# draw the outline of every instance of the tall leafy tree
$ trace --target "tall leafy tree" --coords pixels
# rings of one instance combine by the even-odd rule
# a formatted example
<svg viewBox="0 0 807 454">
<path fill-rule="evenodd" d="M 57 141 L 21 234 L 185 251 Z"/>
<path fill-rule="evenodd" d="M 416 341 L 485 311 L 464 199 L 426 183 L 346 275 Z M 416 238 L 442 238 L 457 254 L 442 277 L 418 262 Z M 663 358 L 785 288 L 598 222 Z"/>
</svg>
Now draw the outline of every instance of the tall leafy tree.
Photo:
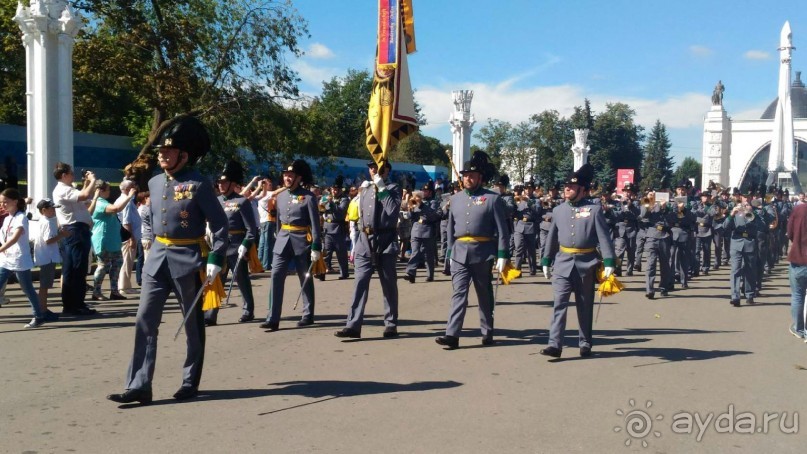
<svg viewBox="0 0 807 454">
<path fill-rule="evenodd" d="M 14 16 L 18 2 L 17 0 L 0 0 L 0 17 L 4 18 L 0 22 L 0 123 L 19 125 L 24 125 L 26 121 L 25 88 L 25 52 L 20 37 L 21 33 L 16 23 L 9 19 Z"/>
<path fill-rule="evenodd" d="M 521 122 L 510 130 L 507 138 L 506 145 L 500 152 L 501 163 L 500 168 L 506 171 L 513 182 L 523 182 L 528 180 L 533 177 L 536 166 L 535 132 L 533 126 L 528 122 Z"/>
<path fill-rule="evenodd" d="M 643 190 L 667 188 L 671 186 L 673 173 L 672 170 L 673 165 L 672 160 L 669 155 L 671 144 L 664 125 L 658 119 L 649 134 L 644 149 L 644 161 L 642 167 L 642 177 L 640 186 Z"/>
<path fill-rule="evenodd" d="M 695 183 L 694 187 L 698 188 L 702 188 L 701 184 L 702 182 L 701 178 L 702 172 L 702 164 L 694 158 L 688 157 L 682 161 L 673 174 L 672 181 L 675 184 L 686 179 L 695 178 Z"/>
<path fill-rule="evenodd" d="M 530 116 L 530 122 L 535 127 L 534 140 L 536 151 L 535 168 L 534 172 L 539 183 L 547 186 L 551 185 L 571 170 L 572 164 L 571 146 L 573 142 L 573 135 L 570 121 L 562 116 L 555 110 L 549 110 Z"/>
<path fill-rule="evenodd" d="M 643 128 L 634 122 L 635 111 L 623 103 L 608 103 L 605 111 L 597 115 L 593 124 L 593 132 L 590 136 L 591 149 L 589 161 L 595 168 L 595 181 L 602 186 L 607 186 L 615 181 L 616 169 L 625 168 L 639 170 L 642 164 L 643 154 L 641 144 L 643 137 Z M 640 174 L 637 178 L 641 178 Z"/>
<path fill-rule="evenodd" d="M 492 163 L 497 166 L 501 164 L 502 150 L 508 146 L 513 127 L 510 123 L 496 119 L 488 119 L 488 123 L 479 129 L 475 136 L 480 143 L 481 149 L 485 151 L 490 158 Z M 461 163 L 454 163 L 458 166 L 461 166 Z"/>
</svg>

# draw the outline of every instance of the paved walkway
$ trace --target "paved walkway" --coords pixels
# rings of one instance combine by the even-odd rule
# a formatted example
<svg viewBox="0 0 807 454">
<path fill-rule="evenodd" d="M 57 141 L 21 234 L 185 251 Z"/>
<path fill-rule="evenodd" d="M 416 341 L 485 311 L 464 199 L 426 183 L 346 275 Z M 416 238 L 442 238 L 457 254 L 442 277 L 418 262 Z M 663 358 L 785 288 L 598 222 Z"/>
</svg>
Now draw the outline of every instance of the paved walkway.
<svg viewBox="0 0 807 454">
<path fill-rule="evenodd" d="M 643 276 L 624 278 L 628 290 L 604 300 L 595 329 L 594 357 L 582 360 L 576 353 L 576 316 L 571 308 L 563 359 L 551 362 L 537 352 L 545 343 L 551 310 L 551 288 L 542 277 L 527 277 L 500 289 L 496 315 L 496 346 L 480 347 L 476 306 L 469 310 L 460 350 L 446 352 L 432 341 L 445 327 L 451 288 L 447 278 L 440 274 L 434 283 L 400 281 L 402 336 L 383 340 L 379 284 L 372 282 L 365 339 L 342 341 L 332 334 L 343 325 L 353 280 L 316 282 L 318 325 L 298 330 L 291 307 L 300 285 L 290 277 L 281 331 L 267 334 L 254 323 L 238 325 L 239 309 L 224 309 L 219 316 L 219 326 L 209 329 L 201 397 L 181 404 L 170 397 L 179 385 L 185 342 L 171 340 L 180 319 L 175 302 L 165 314 L 154 384 L 154 404 L 144 407 L 119 406 L 104 399 L 106 394 L 123 391 L 123 379 L 132 349 L 136 300 L 101 303 L 98 317 L 62 320 L 37 330 L 23 330 L 29 311 L 14 284 L 6 294 L 15 302 L 0 309 L 0 452 L 329 452 L 366 453 L 601 452 L 803 452 L 804 436 L 783 434 L 779 419 L 786 411 L 785 432 L 794 426 L 793 411 L 807 413 L 803 384 L 807 378 L 807 345 L 788 334 L 790 294 L 785 266 L 781 263 L 766 283 L 756 306 L 729 306 L 727 269 L 696 279 L 689 288 L 651 302 L 643 298 Z M 253 280 L 261 319 L 267 309 L 267 274 Z M 734 433 L 718 433 L 714 419 L 723 414 L 721 427 L 728 425 L 730 411 Z M 763 413 L 777 413 L 764 432 Z M 741 434 L 752 415 L 755 434 Z"/>
</svg>

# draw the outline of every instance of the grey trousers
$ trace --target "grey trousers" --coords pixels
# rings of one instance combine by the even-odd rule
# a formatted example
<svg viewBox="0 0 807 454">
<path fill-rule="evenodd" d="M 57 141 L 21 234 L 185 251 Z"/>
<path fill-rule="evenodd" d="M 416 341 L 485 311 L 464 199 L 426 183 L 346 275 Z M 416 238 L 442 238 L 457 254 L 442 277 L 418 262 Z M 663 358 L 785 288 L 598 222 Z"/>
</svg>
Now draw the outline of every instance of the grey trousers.
<svg viewBox="0 0 807 454">
<path fill-rule="evenodd" d="M 708 236 L 706 237 L 696 237 L 696 255 L 700 270 L 708 272 L 711 267 L 711 249 L 713 241 L 713 236 Z"/>
<path fill-rule="evenodd" d="M 353 300 L 347 318 L 346 327 L 360 332 L 363 324 L 364 313 L 368 299 L 369 284 L 374 270 L 373 264 L 370 257 L 355 255 L 354 260 L 355 278 Z M 382 254 L 377 256 L 377 262 L 375 268 L 378 272 L 383 295 L 383 302 L 385 314 L 384 323 L 386 327 L 397 327 L 398 321 L 398 295 L 396 266 L 397 260 L 397 254 Z"/>
<path fill-rule="evenodd" d="M 254 314 L 254 300 L 248 267 L 248 257 L 242 259 L 237 268 L 235 267 L 238 258 L 237 254 L 227 256 L 227 268 L 231 275 L 230 279 L 234 279 L 243 298 L 242 311 L 242 315 L 250 316 Z M 216 322 L 219 309 L 213 309 L 205 312 L 205 319 Z M 224 290 L 229 291 L 229 283 Z"/>
<path fill-rule="evenodd" d="M 673 274 L 670 267 L 670 244 L 671 240 L 667 238 L 662 239 L 646 237 L 645 242 L 645 248 L 647 252 L 647 261 L 645 269 L 646 277 L 646 293 L 654 293 L 656 277 L 656 265 L 658 261 L 661 276 L 660 285 L 660 289 L 672 290 L 674 286 L 674 281 Z"/>
<path fill-rule="evenodd" d="M 736 250 L 730 250 L 731 279 L 731 299 L 739 301 L 741 297 L 741 287 L 744 280 L 744 289 L 746 298 L 752 298 L 754 293 L 756 278 L 756 270 L 758 266 L 756 262 L 757 252 L 744 252 Z"/>
<path fill-rule="evenodd" d="M 134 351 L 128 370 L 125 389 L 151 389 L 157 354 L 157 337 L 165 303 L 171 291 L 177 296 L 183 317 L 193 304 L 192 300 L 202 285 L 199 273 L 193 273 L 176 279 L 172 278 L 166 262 L 165 261 L 154 277 L 143 273 L 140 300 L 135 323 L 135 338 Z M 186 337 L 187 351 L 183 369 L 183 386 L 199 387 L 204 360 L 205 334 L 204 318 L 201 302 L 194 309 L 194 313 L 188 320 L 184 327 Z"/>
<path fill-rule="evenodd" d="M 269 297 L 269 312 L 266 321 L 273 324 L 279 323 L 281 316 L 285 284 L 289 263 L 294 261 L 301 286 L 305 280 L 305 276 L 311 264 L 310 256 L 307 252 L 301 255 L 295 255 L 292 249 L 289 245 L 281 254 L 273 253 L 273 262 L 271 278 L 271 287 Z M 302 320 L 314 320 L 315 305 L 314 296 L 314 287 L 313 278 L 309 278 L 302 295 L 303 305 L 303 309 Z"/>
<path fill-rule="evenodd" d="M 617 267 L 621 273 L 625 253 L 627 256 L 627 272 L 633 273 L 634 267 L 634 263 L 636 251 L 636 236 L 632 237 L 617 237 L 614 241 L 615 253 L 617 260 Z"/>
<path fill-rule="evenodd" d="M 528 263 L 530 272 L 534 274 L 537 270 L 536 262 L 537 238 L 537 234 L 525 234 L 516 232 L 514 233 L 515 243 L 515 268 L 519 270 L 525 258 Z"/>
<path fill-rule="evenodd" d="M 492 279 L 492 271 L 493 261 L 490 260 L 472 264 L 462 264 L 452 259 L 451 263 L 453 292 L 452 301 L 447 324 L 446 335 L 458 337 L 462 329 L 467 308 L 470 284 L 472 280 L 478 299 L 481 333 L 483 337 L 492 337 L 494 324 L 494 299 Z"/>
<path fill-rule="evenodd" d="M 406 268 L 407 274 L 416 275 L 418 266 L 421 262 L 425 263 L 428 278 L 434 278 L 434 270 L 436 263 L 436 238 L 421 238 L 411 237 L 411 256 Z"/>
<path fill-rule="evenodd" d="M 671 257 L 671 267 L 674 273 L 680 275 L 680 281 L 682 285 L 688 285 L 689 269 L 690 269 L 688 257 L 689 257 L 688 250 L 688 242 L 680 242 L 674 241 L 672 244 L 670 253 Z M 672 288 L 664 287 L 664 288 L 669 290 Z"/>
<path fill-rule="evenodd" d="M 332 255 L 335 253 L 339 267 L 341 278 L 348 278 L 348 248 L 346 235 L 342 234 L 330 234 L 326 233 L 324 236 L 324 259 L 328 268 L 331 268 Z"/>
<path fill-rule="evenodd" d="M 596 267 L 593 267 L 583 274 L 575 267 L 571 272 L 568 278 L 557 275 L 552 276 L 552 286 L 554 297 L 554 304 L 548 342 L 549 346 L 561 349 L 563 348 L 563 335 L 566 325 L 568 308 L 571 294 L 574 293 L 579 327 L 579 347 L 592 347 L 592 339 L 594 298 L 594 284 Z"/>
</svg>

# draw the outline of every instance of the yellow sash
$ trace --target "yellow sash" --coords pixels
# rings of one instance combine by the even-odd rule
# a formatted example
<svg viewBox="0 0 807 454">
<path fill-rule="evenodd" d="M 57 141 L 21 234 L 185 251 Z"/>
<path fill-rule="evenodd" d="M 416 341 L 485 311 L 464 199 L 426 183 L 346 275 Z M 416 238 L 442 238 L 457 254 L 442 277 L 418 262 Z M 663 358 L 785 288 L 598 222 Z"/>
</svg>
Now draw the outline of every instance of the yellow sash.
<svg viewBox="0 0 807 454">
<path fill-rule="evenodd" d="M 596 248 L 572 248 L 568 247 L 560 246 L 560 251 L 569 254 L 580 254 L 591 253 L 596 252 Z"/>
<path fill-rule="evenodd" d="M 469 236 L 464 236 L 460 237 L 455 238 L 457 241 L 468 242 L 486 242 L 491 241 L 494 239 L 491 237 Z"/>
<path fill-rule="evenodd" d="M 209 248 L 207 243 L 204 237 L 193 238 L 187 239 L 174 239 L 161 236 L 157 236 L 156 240 L 160 243 L 170 247 L 187 246 L 198 245 L 200 248 L 202 257 L 205 258 L 208 256 Z"/>
</svg>

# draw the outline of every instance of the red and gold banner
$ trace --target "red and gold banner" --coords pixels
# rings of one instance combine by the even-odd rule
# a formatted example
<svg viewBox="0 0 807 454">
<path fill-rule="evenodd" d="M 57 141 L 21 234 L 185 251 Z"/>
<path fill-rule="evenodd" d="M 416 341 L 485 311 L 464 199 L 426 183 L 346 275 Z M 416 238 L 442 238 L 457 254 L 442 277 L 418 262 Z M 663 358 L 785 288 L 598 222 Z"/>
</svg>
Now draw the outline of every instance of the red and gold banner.
<svg viewBox="0 0 807 454">
<path fill-rule="evenodd" d="M 366 145 L 375 162 L 380 165 L 387 160 L 388 152 L 399 140 L 416 131 L 418 127 L 412 89 L 409 78 L 407 58 L 410 47 L 414 52 L 414 21 L 412 15 L 411 0 L 379 0 L 379 17 L 377 58 L 366 126 Z"/>
</svg>

